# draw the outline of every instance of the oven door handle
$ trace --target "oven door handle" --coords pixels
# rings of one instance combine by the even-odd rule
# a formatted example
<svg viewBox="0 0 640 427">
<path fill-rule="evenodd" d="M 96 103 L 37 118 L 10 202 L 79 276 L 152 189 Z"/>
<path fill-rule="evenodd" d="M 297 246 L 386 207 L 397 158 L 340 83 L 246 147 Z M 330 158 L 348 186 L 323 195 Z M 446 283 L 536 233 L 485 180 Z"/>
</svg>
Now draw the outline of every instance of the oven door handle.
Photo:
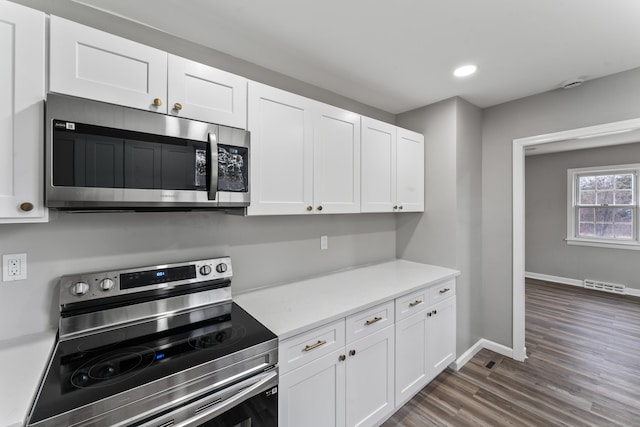
<svg viewBox="0 0 640 427">
<path fill-rule="evenodd" d="M 218 152 L 217 133 L 209 133 L 208 138 L 210 154 L 209 160 L 210 164 L 210 174 L 209 179 L 208 198 L 210 200 L 216 200 L 217 191 L 218 183 Z"/>
<path fill-rule="evenodd" d="M 277 387 L 278 383 L 278 374 L 277 369 L 261 373 L 251 378 L 250 381 L 244 381 L 226 389 L 225 394 L 232 393 L 231 397 L 221 400 L 214 397 L 209 402 L 205 399 L 193 403 L 147 423 L 140 425 L 140 427 L 159 427 L 163 426 L 182 427 L 195 427 L 220 415 L 261 392 Z M 277 393 L 277 389 L 273 391 Z"/>
</svg>

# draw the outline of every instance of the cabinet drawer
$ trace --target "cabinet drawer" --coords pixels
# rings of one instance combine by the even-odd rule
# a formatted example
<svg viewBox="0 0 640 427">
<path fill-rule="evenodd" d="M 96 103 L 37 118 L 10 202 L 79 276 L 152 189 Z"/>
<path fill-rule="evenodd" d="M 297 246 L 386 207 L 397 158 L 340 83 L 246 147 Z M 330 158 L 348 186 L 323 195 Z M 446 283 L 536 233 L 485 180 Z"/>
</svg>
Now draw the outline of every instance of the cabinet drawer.
<svg viewBox="0 0 640 427">
<path fill-rule="evenodd" d="M 425 310 L 429 303 L 429 288 L 425 288 L 410 294 L 400 297 L 395 300 L 395 308 L 396 322 L 406 318 L 414 314 Z"/>
<path fill-rule="evenodd" d="M 342 347 L 345 345 L 345 325 L 344 318 L 331 323 L 314 329 L 283 341 L 279 343 L 279 359 L 280 375 L 288 372 Z"/>
<path fill-rule="evenodd" d="M 394 300 L 354 314 L 346 318 L 346 342 L 348 343 L 394 324 Z"/>
<path fill-rule="evenodd" d="M 455 295 L 456 291 L 456 283 L 455 279 L 452 279 L 432 287 L 429 290 L 430 304 L 435 304 L 442 300 Z"/>
</svg>

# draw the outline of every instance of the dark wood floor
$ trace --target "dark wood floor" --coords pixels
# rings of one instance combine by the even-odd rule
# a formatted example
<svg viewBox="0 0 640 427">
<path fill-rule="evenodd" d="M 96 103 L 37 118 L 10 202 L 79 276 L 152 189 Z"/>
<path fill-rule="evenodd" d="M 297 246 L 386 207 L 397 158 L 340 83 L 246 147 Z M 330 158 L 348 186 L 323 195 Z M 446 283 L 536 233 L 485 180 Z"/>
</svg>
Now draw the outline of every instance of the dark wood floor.
<svg viewBox="0 0 640 427">
<path fill-rule="evenodd" d="M 640 426 L 640 298 L 619 295 L 539 281 L 529 280 L 526 286 L 526 342 L 528 359 L 522 364 L 487 350 L 482 350 L 458 372 L 445 371 L 388 420 L 383 426 L 565 426 Z M 491 369 L 486 366 L 491 361 L 496 362 Z"/>
</svg>

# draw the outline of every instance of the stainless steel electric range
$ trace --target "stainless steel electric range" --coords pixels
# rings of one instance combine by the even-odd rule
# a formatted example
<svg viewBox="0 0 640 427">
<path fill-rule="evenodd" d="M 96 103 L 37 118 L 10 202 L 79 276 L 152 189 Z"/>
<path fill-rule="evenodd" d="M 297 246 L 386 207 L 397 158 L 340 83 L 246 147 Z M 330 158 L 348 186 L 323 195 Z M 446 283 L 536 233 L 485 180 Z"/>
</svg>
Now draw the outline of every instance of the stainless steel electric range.
<svg viewBox="0 0 640 427">
<path fill-rule="evenodd" d="M 232 267 L 230 258 L 217 258 L 198 261 L 61 277 L 60 285 L 60 318 L 58 340 L 27 421 L 27 426 L 138 426 L 143 427 L 230 426 L 277 427 L 277 337 L 231 300 Z"/>
</svg>

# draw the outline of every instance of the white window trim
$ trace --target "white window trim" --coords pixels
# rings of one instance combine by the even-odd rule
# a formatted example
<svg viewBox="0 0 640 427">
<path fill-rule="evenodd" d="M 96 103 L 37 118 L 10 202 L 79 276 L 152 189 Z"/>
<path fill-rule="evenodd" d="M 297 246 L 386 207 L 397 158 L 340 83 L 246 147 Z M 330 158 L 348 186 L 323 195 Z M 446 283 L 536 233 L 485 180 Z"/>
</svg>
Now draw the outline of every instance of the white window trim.
<svg viewBox="0 0 640 427">
<path fill-rule="evenodd" d="M 566 241 L 568 245 L 575 245 L 606 248 L 633 250 L 640 250 L 640 242 L 638 234 L 640 233 L 640 225 L 637 218 L 640 213 L 638 188 L 640 184 L 638 180 L 640 171 L 640 163 L 632 164 L 578 168 L 567 169 L 567 232 Z M 592 173 L 605 172 L 629 171 L 634 170 L 636 175 L 634 201 L 635 199 L 636 214 L 634 217 L 634 223 L 635 239 L 630 241 L 618 240 L 593 239 L 576 237 L 576 221 L 575 204 L 577 187 L 575 183 L 575 179 L 576 175 Z"/>
</svg>

